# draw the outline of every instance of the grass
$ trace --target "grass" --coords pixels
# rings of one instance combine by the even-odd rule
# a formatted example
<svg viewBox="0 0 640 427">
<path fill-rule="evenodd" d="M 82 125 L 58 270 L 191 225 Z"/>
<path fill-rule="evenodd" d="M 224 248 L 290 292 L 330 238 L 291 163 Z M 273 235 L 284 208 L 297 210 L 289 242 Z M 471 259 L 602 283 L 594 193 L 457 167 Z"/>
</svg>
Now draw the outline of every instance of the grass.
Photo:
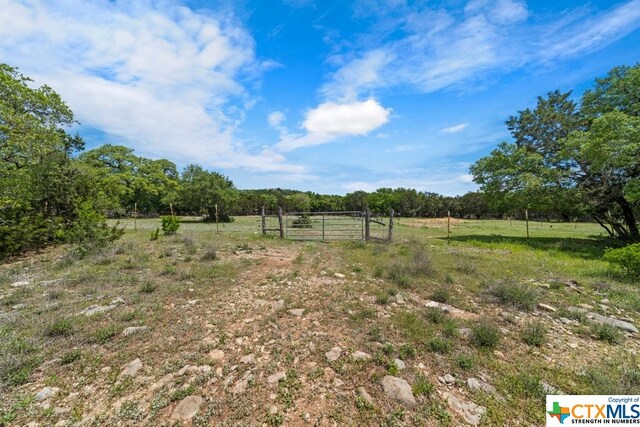
<svg viewBox="0 0 640 427">
<path fill-rule="evenodd" d="M 45 328 L 44 334 L 49 337 L 67 337 L 73 334 L 73 321 L 68 318 L 60 318 L 47 325 Z"/>
<path fill-rule="evenodd" d="M 540 321 L 533 321 L 526 324 L 523 329 L 521 334 L 522 341 L 531 346 L 535 346 L 539 347 L 546 341 L 547 327 Z"/>
<path fill-rule="evenodd" d="M 473 343 L 480 348 L 492 349 L 496 348 L 501 338 L 501 333 L 498 327 L 494 324 L 486 320 L 484 320 L 479 323 L 471 327 L 471 338 Z"/>
<path fill-rule="evenodd" d="M 431 300 L 441 303 L 449 303 L 451 299 L 451 292 L 449 288 L 444 286 L 440 286 L 436 288 L 435 288 L 431 294 L 430 297 Z"/>
<path fill-rule="evenodd" d="M 614 326 L 608 324 L 602 323 L 592 323 L 591 330 L 598 340 L 604 341 L 610 344 L 618 344 L 622 343 L 624 339 L 624 335 L 619 329 Z"/>
<path fill-rule="evenodd" d="M 525 311 L 532 311 L 536 306 L 538 297 L 538 293 L 536 289 L 526 284 L 508 280 L 503 280 L 489 286 L 489 293 L 498 300 L 501 304 L 512 306 Z"/>
</svg>

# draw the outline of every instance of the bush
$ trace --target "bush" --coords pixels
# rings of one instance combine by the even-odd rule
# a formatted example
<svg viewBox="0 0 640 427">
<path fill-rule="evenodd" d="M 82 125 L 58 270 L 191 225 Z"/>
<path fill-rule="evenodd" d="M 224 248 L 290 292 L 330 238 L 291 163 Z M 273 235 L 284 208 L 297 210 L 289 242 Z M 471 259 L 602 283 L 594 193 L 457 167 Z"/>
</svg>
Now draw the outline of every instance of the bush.
<svg viewBox="0 0 640 427">
<path fill-rule="evenodd" d="M 471 328 L 471 337 L 472 341 L 476 346 L 484 348 L 493 349 L 496 347 L 501 337 L 499 328 L 493 324 L 486 321 L 484 321 L 476 325 Z"/>
<path fill-rule="evenodd" d="M 635 276 L 640 276 L 640 243 L 636 243 L 620 248 L 615 249 L 613 248 L 606 248 L 603 259 L 613 264 L 619 265 L 625 269 L 628 275 Z"/>
<path fill-rule="evenodd" d="M 159 237 L 160 228 L 156 227 L 156 229 L 155 231 L 151 233 L 150 238 L 151 241 L 157 241 Z"/>
<path fill-rule="evenodd" d="M 492 286 L 489 290 L 490 294 L 497 298 L 501 304 L 510 305 L 526 311 L 531 311 L 535 308 L 538 295 L 536 290 L 529 286 L 521 283 L 503 281 Z"/>
<path fill-rule="evenodd" d="M 452 342 L 448 340 L 436 337 L 427 342 L 427 346 L 429 350 L 435 353 L 444 354 L 449 353 L 452 347 Z"/>
<path fill-rule="evenodd" d="M 217 259 L 217 252 L 215 247 L 213 246 L 206 246 L 201 257 L 201 260 L 206 261 L 212 261 Z"/>
<path fill-rule="evenodd" d="M 527 324 L 523 330 L 521 335 L 524 342 L 529 345 L 534 346 L 541 346 L 545 342 L 547 330 L 543 323 L 539 321 L 535 321 Z"/>
<path fill-rule="evenodd" d="M 601 323 L 596 323 L 592 325 L 592 331 L 595 335 L 598 340 L 605 341 L 611 344 L 620 344 L 623 340 L 623 334 L 619 329 L 614 326 L 607 324 Z"/>
<path fill-rule="evenodd" d="M 413 393 L 417 396 L 429 396 L 434 392 L 435 388 L 433 385 L 425 375 L 421 373 L 418 373 L 415 378 L 414 384 L 412 388 Z"/>
<path fill-rule="evenodd" d="M 45 335 L 50 337 L 63 336 L 70 336 L 73 331 L 73 322 L 69 319 L 61 318 L 48 325 L 45 330 Z"/>
<path fill-rule="evenodd" d="M 434 301 L 441 303 L 447 303 L 450 301 L 451 295 L 449 288 L 442 286 L 439 287 L 434 289 L 431 295 L 431 299 Z"/>
<path fill-rule="evenodd" d="M 463 370 L 467 371 L 472 369 L 475 365 L 475 359 L 473 355 L 469 354 L 459 354 L 455 359 L 456 364 Z"/>
<path fill-rule="evenodd" d="M 179 218 L 175 216 L 161 216 L 162 226 L 162 230 L 165 235 L 172 235 L 176 234 L 180 226 Z"/>
<path fill-rule="evenodd" d="M 297 218 L 292 221 L 292 228 L 312 228 L 313 226 L 312 222 L 309 216 L 308 215 L 304 215 Z"/>
</svg>

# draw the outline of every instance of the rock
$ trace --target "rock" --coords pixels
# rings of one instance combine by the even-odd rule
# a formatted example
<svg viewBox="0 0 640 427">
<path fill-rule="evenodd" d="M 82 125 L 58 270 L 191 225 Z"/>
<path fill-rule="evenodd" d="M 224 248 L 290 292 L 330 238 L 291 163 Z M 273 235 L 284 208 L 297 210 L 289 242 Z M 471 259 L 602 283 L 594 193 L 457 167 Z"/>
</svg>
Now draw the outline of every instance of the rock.
<svg viewBox="0 0 640 427">
<path fill-rule="evenodd" d="M 13 305 L 12 308 L 14 310 L 21 310 L 27 307 L 27 305 L 25 304 L 15 304 L 17 305 Z"/>
<path fill-rule="evenodd" d="M 136 357 L 136 359 L 132 361 L 123 369 L 119 375 L 119 378 L 124 378 L 122 377 L 128 376 L 135 377 L 142 366 L 142 363 L 140 359 Z"/>
<path fill-rule="evenodd" d="M 367 353 L 361 351 L 357 351 L 353 353 L 352 352 L 351 356 L 354 360 L 358 361 L 367 360 L 371 359 L 371 356 Z"/>
<path fill-rule="evenodd" d="M 637 328 L 631 323 L 620 320 L 610 317 L 605 316 L 595 313 L 588 313 L 588 317 L 592 320 L 597 323 L 606 324 L 613 326 L 628 332 L 635 333 L 639 332 Z"/>
<path fill-rule="evenodd" d="M 274 415 L 278 413 L 278 409 L 277 406 L 273 405 L 271 405 L 269 409 L 269 413 L 272 415 Z"/>
<path fill-rule="evenodd" d="M 396 302 L 401 305 L 406 303 L 405 302 L 404 297 L 402 295 L 398 294 L 397 296 L 396 294 Z"/>
<path fill-rule="evenodd" d="M 188 396 L 181 401 L 176 407 L 173 411 L 171 415 L 171 419 L 178 420 L 189 420 L 194 417 L 197 413 L 203 401 L 203 398 L 199 396 Z"/>
<path fill-rule="evenodd" d="M 438 308 L 444 312 L 450 314 L 453 318 L 466 319 L 473 320 L 478 318 L 477 314 L 465 311 L 452 306 L 447 304 L 441 303 L 434 301 L 425 301 L 425 306 L 429 308 Z"/>
<path fill-rule="evenodd" d="M 341 379 L 337 378 L 335 378 L 333 382 L 333 386 L 336 388 L 340 388 L 344 383 Z"/>
<path fill-rule="evenodd" d="M 10 285 L 13 288 L 17 288 L 25 286 L 27 286 L 31 283 L 28 281 L 17 281 L 19 282 L 15 282 Z"/>
<path fill-rule="evenodd" d="M 463 328 L 458 328 L 458 332 L 460 335 L 462 337 L 466 339 L 470 338 L 471 336 L 471 329 L 462 327 Z"/>
<path fill-rule="evenodd" d="M 398 402 L 408 408 L 414 408 L 417 404 L 410 385 L 403 379 L 387 375 L 381 381 L 385 395 L 390 399 Z"/>
<path fill-rule="evenodd" d="M 235 394 L 241 394 L 245 392 L 249 384 L 249 382 L 253 381 L 254 377 L 254 375 L 249 372 L 247 372 L 242 379 L 238 380 L 231 391 Z"/>
<path fill-rule="evenodd" d="M 255 361 L 255 355 L 253 354 L 243 356 L 240 360 L 240 363 L 249 364 L 253 364 Z"/>
<path fill-rule="evenodd" d="M 285 379 L 286 377 L 286 372 L 282 371 L 274 374 L 268 377 L 267 380 L 268 384 L 276 384 L 280 381 Z"/>
<path fill-rule="evenodd" d="M 293 316 L 300 317 L 303 315 L 304 311 L 304 309 L 292 309 L 288 310 L 288 313 Z"/>
<path fill-rule="evenodd" d="M 556 312 L 557 310 L 553 307 L 549 305 L 541 303 L 539 303 L 538 306 L 538 308 L 544 311 L 552 312 Z"/>
<path fill-rule="evenodd" d="M 193 300 L 186 301 L 188 302 L 186 303 L 190 305 L 193 306 L 199 302 L 199 300 L 197 299 L 195 299 Z"/>
<path fill-rule="evenodd" d="M 224 359 L 224 355 L 225 355 L 224 351 L 217 349 L 213 350 L 209 353 L 209 358 L 215 361 L 220 361 Z"/>
<path fill-rule="evenodd" d="M 334 276 L 337 278 L 344 279 L 345 277 L 345 275 L 340 273 L 334 273 Z"/>
<path fill-rule="evenodd" d="M 406 368 L 405 362 L 400 359 L 396 358 L 395 360 L 394 358 L 394 362 L 398 370 L 402 370 Z"/>
<path fill-rule="evenodd" d="M 467 386 L 472 390 L 478 390 L 482 391 L 486 393 L 492 394 L 496 393 L 496 388 L 491 385 L 483 381 L 479 380 L 475 378 L 468 378 L 467 382 Z"/>
<path fill-rule="evenodd" d="M 609 304 L 610 300 L 607 298 L 605 298 L 601 300 L 600 303 L 603 304 Z"/>
<path fill-rule="evenodd" d="M 450 385 L 455 383 L 455 376 L 454 378 L 451 374 L 447 374 L 443 377 L 446 384 Z"/>
<path fill-rule="evenodd" d="M 128 336 L 140 333 L 145 332 L 149 329 L 148 326 L 132 326 L 134 327 L 129 327 L 125 328 L 122 334 L 124 336 Z"/>
<path fill-rule="evenodd" d="M 66 407 L 55 407 L 53 410 L 54 414 L 57 415 L 61 415 L 67 413 L 71 411 L 71 409 Z"/>
<path fill-rule="evenodd" d="M 577 304 L 577 307 L 587 310 L 591 310 L 594 308 L 591 305 L 582 303 L 583 304 Z"/>
<path fill-rule="evenodd" d="M 579 347 L 579 345 L 578 344 L 574 342 L 571 342 L 567 344 L 570 348 L 574 349 L 578 349 Z"/>
<path fill-rule="evenodd" d="M 541 386 L 545 394 L 554 395 L 560 395 L 564 394 L 562 391 L 544 381 L 541 381 Z"/>
<path fill-rule="evenodd" d="M 477 426 L 480 422 L 483 414 L 486 412 L 486 408 L 478 405 L 472 402 L 466 402 L 458 398 L 450 393 L 444 392 L 443 397 L 453 411 L 460 415 L 469 425 Z"/>
<path fill-rule="evenodd" d="M 94 305 L 87 307 L 80 313 L 89 316 L 100 313 L 109 311 L 115 309 L 119 303 L 113 304 L 113 301 L 112 304 L 104 306 Z"/>
<path fill-rule="evenodd" d="M 364 387 L 360 387 L 359 386 L 358 391 L 363 400 L 369 404 L 369 405 L 373 406 L 374 404 L 373 398 L 370 395 L 366 390 Z"/>
<path fill-rule="evenodd" d="M 275 302 L 274 301 L 273 307 L 274 311 L 280 311 L 284 309 L 285 302 L 281 299 Z"/>
<path fill-rule="evenodd" d="M 125 302 L 125 300 L 121 297 L 115 297 L 110 303 L 110 305 L 115 305 L 124 304 Z"/>
<path fill-rule="evenodd" d="M 340 357 L 342 350 L 341 348 L 336 346 L 337 347 L 334 347 L 329 351 L 325 354 L 326 357 L 329 362 L 333 362 L 337 360 Z"/>
<path fill-rule="evenodd" d="M 54 396 L 58 393 L 59 389 L 60 388 L 52 387 L 45 387 L 39 391 L 35 396 L 35 400 L 39 401 L 43 401 L 48 399 Z"/>
</svg>

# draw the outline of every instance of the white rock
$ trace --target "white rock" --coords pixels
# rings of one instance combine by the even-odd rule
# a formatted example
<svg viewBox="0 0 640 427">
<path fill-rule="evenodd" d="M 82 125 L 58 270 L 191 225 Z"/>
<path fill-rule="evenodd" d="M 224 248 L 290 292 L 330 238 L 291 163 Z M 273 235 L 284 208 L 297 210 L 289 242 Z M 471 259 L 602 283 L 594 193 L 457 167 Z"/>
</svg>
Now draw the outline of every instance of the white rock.
<svg viewBox="0 0 640 427">
<path fill-rule="evenodd" d="M 280 381 L 285 379 L 286 377 L 286 372 L 282 371 L 274 374 L 268 377 L 267 380 L 268 384 L 276 384 Z"/>
<path fill-rule="evenodd" d="M 446 384 L 453 384 L 455 383 L 455 379 L 451 374 L 447 374 L 444 376 L 444 380 Z"/>
<path fill-rule="evenodd" d="M 122 334 L 125 336 L 128 336 L 140 333 L 145 332 L 149 329 L 148 326 L 131 326 L 133 327 L 129 327 L 125 328 Z"/>
<path fill-rule="evenodd" d="M 60 388 L 52 387 L 45 387 L 42 389 L 36 394 L 35 399 L 38 401 L 43 401 L 48 399 L 54 396 L 58 393 L 59 389 Z"/>
<path fill-rule="evenodd" d="M 405 363 L 405 362 L 400 359 L 397 358 L 393 360 L 395 364 L 399 371 L 400 370 L 404 370 L 406 366 Z"/>
<path fill-rule="evenodd" d="M 173 411 L 171 415 L 171 419 L 178 420 L 189 420 L 195 416 L 199 410 L 200 406 L 203 402 L 203 398 L 199 396 L 188 396 L 181 401 L 176 407 Z"/>
<path fill-rule="evenodd" d="M 240 363 L 249 364 L 253 364 L 255 361 L 255 355 L 253 354 L 243 356 L 240 360 Z"/>
<path fill-rule="evenodd" d="M 394 400 L 409 408 L 414 408 L 417 404 L 410 385 L 403 379 L 392 376 L 385 376 L 382 380 L 382 384 L 385 395 L 390 399 Z"/>
<path fill-rule="evenodd" d="M 541 303 L 538 303 L 538 308 L 545 311 L 552 312 L 556 312 L 557 310 L 553 307 L 549 305 Z"/>
<path fill-rule="evenodd" d="M 373 399 L 363 386 L 358 389 L 358 391 L 363 400 L 368 403 L 368 404 L 373 406 L 374 402 Z"/>
<path fill-rule="evenodd" d="M 289 314 L 297 317 L 301 317 L 303 315 L 304 311 L 304 309 L 291 309 L 287 311 Z"/>
<path fill-rule="evenodd" d="M 337 360 L 340 357 L 342 350 L 341 348 L 336 346 L 337 347 L 334 347 L 329 351 L 325 354 L 326 357 L 329 362 L 333 362 Z"/>
<path fill-rule="evenodd" d="M 11 287 L 16 288 L 26 286 L 27 286 L 31 283 L 28 281 L 17 281 L 19 282 L 15 282 L 10 285 Z"/>
<path fill-rule="evenodd" d="M 225 354 L 224 351 L 217 349 L 213 349 L 209 354 L 209 358 L 215 361 L 219 361 L 224 359 Z"/>
<path fill-rule="evenodd" d="M 487 409 L 472 402 L 466 402 L 458 398 L 451 393 L 445 392 L 443 396 L 445 400 L 454 412 L 458 413 L 470 425 L 476 426 L 480 423 L 482 416 L 486 411 Z"/>
<path fill-rule="evenodd" d="M 142 366 L 142 361 L 138 358 L 137 358 L 132 361 L 123 369 L 119 375 L 119 379 L 120 378 L 127 376 L 135 377 Z"/>
<path fill-rule="evenodd" d="M 345 275 L 340 273 L 334 273 L 334 275 L 336 278 L 340 278 L 341 279 L 345 278 Z"/>
<path fill-rule="evenodd" d="M 371 359 L 371 356 L 367 353 L 361 351 L 357 351 L 353 353 L 352 352 L 351 357 L 355 360 L 359 360 L 357 361 L 363 360 L 367 360 Z"/>
</svg>

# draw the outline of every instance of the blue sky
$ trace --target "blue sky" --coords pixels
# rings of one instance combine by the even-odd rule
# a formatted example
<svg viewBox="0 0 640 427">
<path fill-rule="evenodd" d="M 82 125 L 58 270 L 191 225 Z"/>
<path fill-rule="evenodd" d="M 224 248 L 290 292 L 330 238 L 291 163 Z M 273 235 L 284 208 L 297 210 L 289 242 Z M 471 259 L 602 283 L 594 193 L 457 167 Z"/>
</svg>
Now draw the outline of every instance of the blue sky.
<svg viewBox="0 0 640 427">
<path fill-rule="evenodd" d="M 640 60 L 640 1 L 598 1 L 446 0 L 435 1 L 369 0 L 340 1 L 300 0 L 240 1 L 0 0 L 0 61 L 16 66 L 40 84 L 49 84 L 67 101 L 81 123 L 77 130 L 91 148 L 106 142 L 131 146 L 140 155 L 173 160 L 180 168 L 193 162 L 228 175 L 239 188 L 289 188 L 336 194 L 387 187 L 406 187 L 452 195 L 475 189 L 467 167 L 509 136 L 504 123 L 508 116 L 534 104 L 536 97 L 554 89 L 582 91 L 615 65 L 633 65 Z"/>
</svg>

